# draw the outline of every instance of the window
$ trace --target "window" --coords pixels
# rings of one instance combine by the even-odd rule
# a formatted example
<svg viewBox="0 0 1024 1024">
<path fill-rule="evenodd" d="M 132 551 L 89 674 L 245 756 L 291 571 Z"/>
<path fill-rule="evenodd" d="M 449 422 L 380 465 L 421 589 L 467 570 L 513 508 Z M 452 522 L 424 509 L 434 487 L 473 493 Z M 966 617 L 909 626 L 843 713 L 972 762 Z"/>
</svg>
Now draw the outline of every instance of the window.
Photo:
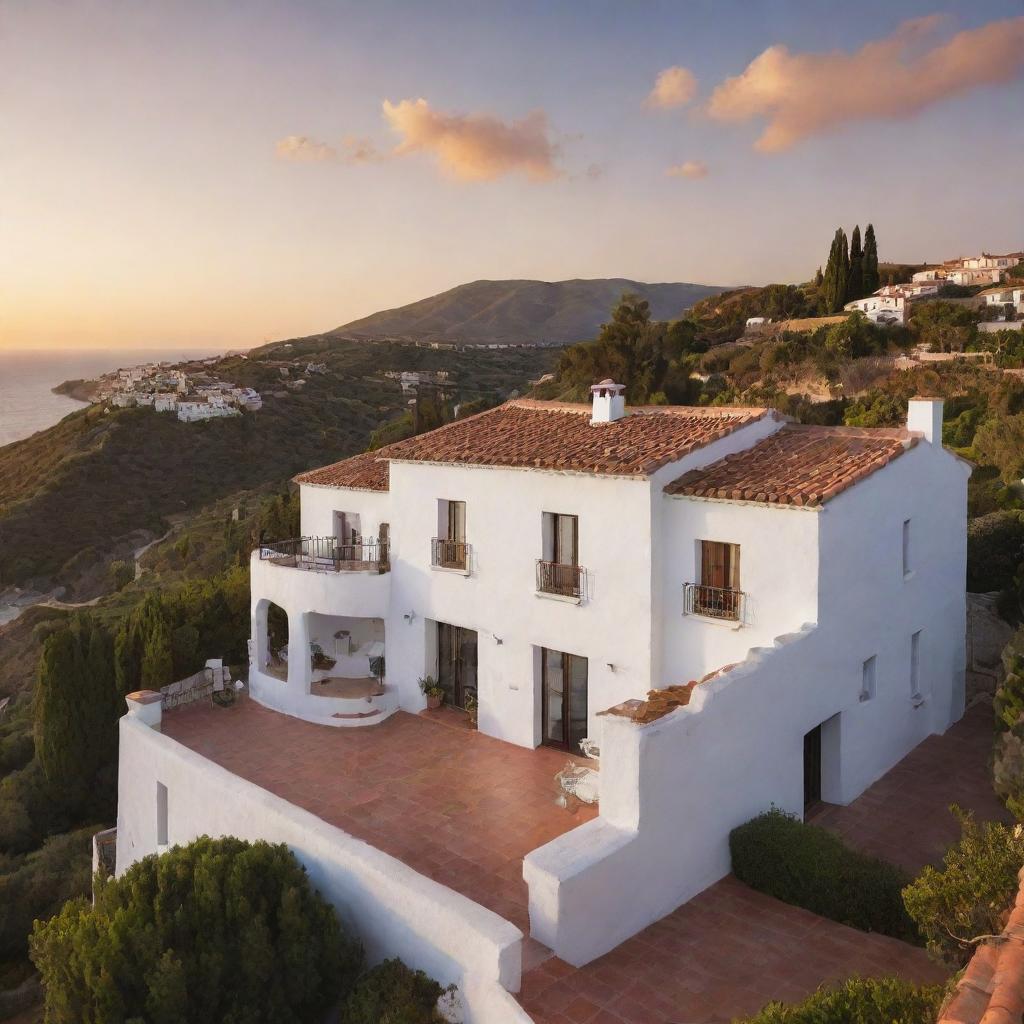
<svg viewBox="0 0 1024 1024">
<path fill-rule="evenodd" d="M 920 684 L 920 649 L 921 631 L 919 630 L 912 635 L 911 640 L 910 669 L 910 677 L 911 697 L 915 700 L 920 700 L 922 696 Z"/>
<path fill-rule="evenodd" d="M 912 571 L 911 552 L 910 546 L 911 542 L 910 533 L 910 529 L 911 521 L 908 519 L 903 521 L 902 530 L 902 570 L 905 578 L 910 575 Z"/>
<path fill-rule="evenodd" d="M 577 515 L 544 512 L 542 519 L 542 557 L 537 563 L 537 589 L 540 593 L 557 595 L 578 600 L 583 599 L 585 571 L 579 566 L 579 528 Z"/>
<path fill-rule="evenodd" d="M 545 512 L 543 516 L 544 540 L 544 560 L 560 565 L 578 565 L 578 516 Z"/>
<path fill-rule="evenodd" d="M 156 806 L 156 841 L 158 846 L 168 846 L 168 793 L 166 785 L 157 781 Z"/>
<path fill-rule="evenodd" d="M 700 541 L 698 555 L 699 562 L 698 583 L 685 585 L 685 611 L 717 618 L 740 620 L 743 595 L 740 589 L 740 545 L 715 541 Z"/>
<path fill-rule="evenodd" d="M 871 699 L 875 696 L 876 688 L 876 656 L 872 656 L 864 661 L 862 667 L 862 683 L 860 695 L 860 700 L 863 702 Z"/>
<path fill-rule="evenodd" d="M 432 563 L 435 567 L 448 569 L 467 570 L 469 562 L 469 546 L 466 541 L 466 502 L 454 500 L 440 499 L 438 503 L 438 534 L 433 540 Z"/>
</svg>

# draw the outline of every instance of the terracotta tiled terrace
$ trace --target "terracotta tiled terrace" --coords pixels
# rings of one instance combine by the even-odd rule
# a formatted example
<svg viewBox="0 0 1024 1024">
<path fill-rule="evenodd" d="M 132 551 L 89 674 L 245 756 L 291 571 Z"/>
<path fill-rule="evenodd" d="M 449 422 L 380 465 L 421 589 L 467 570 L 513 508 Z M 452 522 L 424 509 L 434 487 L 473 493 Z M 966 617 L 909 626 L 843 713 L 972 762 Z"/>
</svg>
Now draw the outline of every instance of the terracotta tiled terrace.
<svg viewBox="0 0 1024 1024">
<path fill-rule="evenodd" d="M 525 972 L 520 1000 L 537 1024 L 715 1024 L 755 1012 L 772 999 L 795 1003 L 820 986 L 850 977 L 896 975 L 915 982 L 945 982 L 948 973 L 931 961 L 923 950 L 880 935 L 864 933 L 827 920 L 754 891 L 729 876 L 582 970 L 553 957 Z M 959 827 L 947 808 L 953 801 L 985 820 L 1009 820 L 992 791 L 987 761 L 992 741 L 991 707 L 975 706 L 946 735 L 930 737 L 848 807 L 823 805 L 813 822 L 838 830 L 851 845 L 900 864 L 915 873 L 926 863 L 940 861 L 945 849 L 959 837 Z"/>
<path fill-rule="evenodd" d="M 849 845 L 897 864 L 916 874 L 925 864 L 939 864 L 947 848 L 959 838 L 960 826 L 948 808 L 952 803 L 974 813 L 979 820 L 1012 820 L 992 789 L 989 759 L 993 741 L 993 712 L 990 704 L 980 703 L 968 710 L 960 721 L 941 736 L 929 737 L 849 806 L 824 805 L 811 817 L 813 823 L 837 831 Z"/>
<path fill-rule="evenodd" d="M 548 748 L 529 750 L 469 730 L 399 711 L 379 725 L 365 728 L 336 728 L 306 723 L 266 709 L 246 699 L 230 709 L 197 704 L 164 714 L 163 732 L 225 768 L 403 861 L 414 869 L 489 908 L 528 933 L 527 887 L 522 879 L 522 858 L 530 851 L 596 815 L 596 809 L 581 805 L 574 812 L 557 806 L 554 775 L 565 763 L 568 755 Z"/>
</svg>

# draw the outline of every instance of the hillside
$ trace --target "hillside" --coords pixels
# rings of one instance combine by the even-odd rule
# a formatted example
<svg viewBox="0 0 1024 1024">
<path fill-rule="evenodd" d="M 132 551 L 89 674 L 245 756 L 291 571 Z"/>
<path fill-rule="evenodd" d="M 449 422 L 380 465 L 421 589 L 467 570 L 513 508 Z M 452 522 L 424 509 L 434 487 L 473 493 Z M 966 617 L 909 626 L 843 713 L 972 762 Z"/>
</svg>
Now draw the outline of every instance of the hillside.
<svg viewBox="0 0 1024 1024">
<path fill-rule="evenodd" d="M 238 417 L 182 424 L 173 415 L 140 408 L 108 409 L 99 404 L 74 412 L 51 428 L 0 449 L 0 590 L 13 584 L 45 590 L 56 583 L 71 587 L 71 598 L 93 597 L 74 590 L 86 576 L 95 582 L 94 566 L 124 555 L 125 541 L 141 529 L 156 537 L 165 531 L 168 517 L 196 510 L 232 492 L 280 485 L 295 473 L 364 450 L 373 430 L 404 413 L 407 401 L 396 382 L 383 376 L 386 370 L 444 369 L 449 372 L 454 399 L 498 401 L 553 366 L 554 352 L 524 350 L 453 353 L 383 344 L 305 338 L 261 356 L 223 358 L 214 371 L 224 379 L 257 388 L 264 396 L 263 410 Z M 303 373 L 309 360 L 326 364 L 326 372 Z"/>
<path fill-rule="evenodd" d="M 529 280 L 481 281 L 471 282 L 399 308 L 382 311 L 336 328 L 331 335 L 358 339 L 397 338 L 416 340 L 441 340 L 471 344 L 508 343 L 548 344 L 569 343 L 594 337 L 623 292 L 635 292 L 649 301 L 654 319 L 674 320 L 695 302 L 723 291 L 722 287 L 684 283 L 649 284 L 619 278 L 549 282 Z"/>
</svg>

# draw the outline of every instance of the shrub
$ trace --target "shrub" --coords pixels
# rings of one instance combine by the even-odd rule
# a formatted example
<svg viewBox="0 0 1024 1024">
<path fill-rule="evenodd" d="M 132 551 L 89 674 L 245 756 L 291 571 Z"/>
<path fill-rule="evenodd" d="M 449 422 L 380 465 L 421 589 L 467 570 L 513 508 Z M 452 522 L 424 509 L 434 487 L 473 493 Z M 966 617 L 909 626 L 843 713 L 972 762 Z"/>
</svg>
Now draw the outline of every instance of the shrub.
<svg viewBox="0 0 1024 1024">
<path fill-rule="evenodd" d="M 774 808 L 732 831 L 729 839 L 733 871 L 738 878 L 755 889 L 833 920 L 865 930 L 878 932 L 917 943 L 919 937 L 903 905 L 901 891 L 910 879 L 896 866 L 849 849 L 838 837 L 822 828 L 804 824 L 792 816 Z"/>
<path fill-rule="evenodd" d="M 801 1003 L 789 1005 L 778 1002 L 769 1003 L 757 1014 L 734 1024 L 871 1024 L 934 1024 L 946 989 L 941 985 L 918 987 L 897 978 L 871 979 L 852 978 L 835 989 L 820 989 Z"/>
<path fill-rule="evenodd" d="M 1012 583 L 1015 572 L 1024 555 L 1024 516 L 1015 511 L 1000 510 L 972 519 L 968 526 L 967 551 L 967 590 L 974 593 L 984 593 L 1001 590 Z"/>
<path fill-rule="evenodd" d="M 421 971 L 413 971 L 400 960 L 392 959 L 383 962 L 370 970 L 359 980 L 344 1007 L 341 1017 L 342 1024 L 429 1024 L 439 1018 L 435 1015 L 436 1004 L 443 991 L 440 985 Z"/>
<path fill-rule="evenodd" d="M 331 907 L 311 888 L 302 867 L 285 846 L 204 837 L 159 857 L 149 856 L 133 865 L 119 878 L 97 883 L 95 906 L 82 899 L 71 900 L 50 922 L 36 922 L 29 948 L 44 985 L 46 1024 L 74 1024 L 84 1021 L 124 1024 L 134 1018 L 158 1024 L 215 1024 L 230 1021 L 319 1024 L 328 1008 L 348 992 L 362 962 L 361 948 L 343 934 Z"/>
<path fill-rule="evenodd" d="M 1019 826 L 1009 826 L 996 822 L 976 823 L 971 815 L 954 806 L 951 810 L 960 820 L 962 833 L 959 841 L 947 850 L 942 871 L 928 865 L 903 894 L 907 910 L 920 929 L 930 951 L 950 965 L 961 966 L 967 962 L 974 948 L 970 940 L 982 934 L 996 934 L 1001 931 L 1004 917 L 1018 888 L 1018 873 L 1024 865 L 1024 830 Z"/>
<path fill-rule="evenodd" d="M 102 827 L 97 825 L 49 838 L 41 848 L 16 861 L 9 872 L 0 872 L 0 960 L 24 958 L 27 952 L 28 937 L 35 918 L 48 918 L 58 912 L 65 901 L 89 893 L 91 877 L 91 836 Z"/>
</svg>

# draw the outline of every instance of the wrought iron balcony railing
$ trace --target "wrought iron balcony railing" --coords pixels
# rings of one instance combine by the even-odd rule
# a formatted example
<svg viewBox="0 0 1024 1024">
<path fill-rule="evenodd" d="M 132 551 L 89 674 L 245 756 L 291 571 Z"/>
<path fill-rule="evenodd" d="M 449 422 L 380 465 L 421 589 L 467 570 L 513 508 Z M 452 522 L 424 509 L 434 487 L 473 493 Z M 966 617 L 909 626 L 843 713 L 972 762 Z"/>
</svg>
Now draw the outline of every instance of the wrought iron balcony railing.
<svg viewBox="0 0 1024 1024">
<path fill-rule="evenodd" d="M 260 559 L 270 561 L 280 565 L 315 571 L 374 571 L 385 572 L 388 568 L 388 545 L 375 538 L 358 538 L 350 543 L 340 543 L 336 537 L 303 537 L 261 545 L 259 549 Z"/>
<path fill-rule="evenodd" d="M 469 571 L 472 547 L 468 542 L 435 537 L 432 541 L 432 566 L 439 568 L 452 569 L 464 571 Z"/>
<path fill-rule="evenodd" d="M 578 565 L 538 560 L 536 564 L 536 583 L 538 592 L 579 599 L 583 599 L 585 595 L 586 569 Z"/>
<path fill-rule="evenodd" d="M 736 589 L 716 587 L 692 583 L 684 583 L 684 614 L 694 614 L 726 620 L 742 621 L 746 597 L 744 592 Z"/>
</svg>

